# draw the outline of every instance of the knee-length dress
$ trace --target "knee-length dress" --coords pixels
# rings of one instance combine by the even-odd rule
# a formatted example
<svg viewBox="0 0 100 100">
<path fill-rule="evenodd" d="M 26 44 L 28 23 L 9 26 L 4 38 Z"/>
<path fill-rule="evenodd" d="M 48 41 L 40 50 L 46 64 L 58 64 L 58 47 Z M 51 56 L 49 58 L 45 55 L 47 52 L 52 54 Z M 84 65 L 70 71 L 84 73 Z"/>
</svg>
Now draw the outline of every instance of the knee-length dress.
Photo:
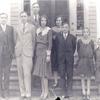
<svg viewBox="0 0 100 100">
<path fill-rule="evenodd" d="M 87 77 L 91 77 L 94 73 L 94 63 L 93 59 L 94 55 L 94 44 L 92 40 L 87 44 L 84 44 L 82 40 L 80 40 L 82 39 L 78 40 L 77 48 L 79 59 L 77 69 L 79 75 L 83 75 Z"/>
<path fill-rule="evenodd" d="M 56 40 L 56 36 L 61 32 L 61 29 L 56 26 L 55 25 L 52 29 L 52 44 L 51 57 L 51 61 L 52 71 L 58 71 L 58 67 L 57 56 L 57 49 L 56 44 L 57 46 L 56 42 L 57 44 Z"/>
<path fill-rule="evenodd" d="M 96 78 L 96 82 L 100 84 L 100 47 L 99 47 L 95 50 L 95 54 L 96 58 L 95 56 L 96 60 L 96 64 L 95 62 L 96 69 L 95 78 Z"/>
<path fill-rule="evenodd" d="M 36 55 L 35 59 L 35 63 L 34 68 L 33 75 L 41 77 L 45 77 L 48 78 L 52 75 L 51 72 L 51 62 L 47 62 L 46 60 L 47 54 L 47 50 L 50 50 L 51 52 L 52 44 L 52 33 L 49 27 L 47 27 L 41 32 L 42 31 L 38 32 L 38 35 L 36 37 L 36 54 L 34 55 Z M 41 29 L 40 28 L 38 29 L 37 30 L 37 31 Z"/>
</svg>

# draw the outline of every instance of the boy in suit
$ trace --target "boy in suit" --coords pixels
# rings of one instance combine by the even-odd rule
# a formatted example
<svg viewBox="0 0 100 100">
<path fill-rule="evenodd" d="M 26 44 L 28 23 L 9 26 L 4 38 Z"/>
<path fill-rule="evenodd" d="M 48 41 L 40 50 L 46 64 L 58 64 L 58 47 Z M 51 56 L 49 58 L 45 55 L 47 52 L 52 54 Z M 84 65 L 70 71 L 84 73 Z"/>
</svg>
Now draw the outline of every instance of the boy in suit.
<svg viewBox="0 0 100 100">
<path fill-rule="evenodd" d="M 64 93 L 64 96 L 67 97 L 71 96 L 72 90 L 72 86 L 73 80 L 72 82 L 73 78 L 73 70 L 74 58 L 74 54 L 76 47 L 76 40 L 75 35 L 74 37 L 71 33 L 70 35 L 69 28 L 69 27 L 67 23 L 65 23 L 64 22 L 62 31 L 59 35 L 58 33 L 56 40 L 57 38 L 56 42 L 57 40 L 56 46 L 57 44 L 57 54 L 58 58 L 57 56 L 58 62 L 59 72 L 61 79 L 61 87 Z M 66 80 L 66 73 L 67 75 L 67 83 Z M 67 84 L 67 89 L 66 86 L 66 82 Z"/>
</svg>

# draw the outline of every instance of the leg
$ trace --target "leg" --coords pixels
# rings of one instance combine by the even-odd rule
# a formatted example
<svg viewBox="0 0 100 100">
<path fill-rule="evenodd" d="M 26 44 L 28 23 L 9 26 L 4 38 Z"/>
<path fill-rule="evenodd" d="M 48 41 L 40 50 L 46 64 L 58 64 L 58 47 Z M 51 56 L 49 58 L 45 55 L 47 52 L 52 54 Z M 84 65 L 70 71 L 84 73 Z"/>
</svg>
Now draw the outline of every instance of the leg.
<svg viewBox="0 0 100 100">
<path fill-rule="evenodd" d="M 9 66 L 5 66 L 3 70 L 4 70 L 4 95 L 8 97 L 9 95 L 9 80 L 10 72 L 11 64 L 7 65 Z"/>
<path fill-rule="evenodd" d="M 24 76 L 24 80 L 26 92 L 26 97 L 29 97 L 27 98 L 31 97 L 31 78 L 32 64 L 32 58 L 31 57 L 27 57 L 23 55 L 23 66 Z"/>
<path fill-rule="evenodd" d="M 25 92 L 24 77 L 23 74 L 24 76 L 23 71 L 22 65 L 23 63 L 22 56 L 16 58 L 17 66 L 18 74 L 19 84 L 21 96 L 24 97 L 26 95 Z"/>
<path fill-rule="evenodd" d="M 54 72 L 54 85 L 52 86 L 56 87 L 58 82 L 57 76 L 57 72 L 55 70 Z"/>
<path fill-rule="evenodd" d="M 66 75 L 65 64 L 60 64 L 59 67 L 60 80 L 60 86 L 63 92 L 62 94 L 65 95 L 66 91 Z"/>
<path fill-rule="evenodd" d="M 66 68 L 67 66 L 67 96 L 71 96 L 72 95 L 72 91 L 73 81 L 73 62 L 72 64 L 70 60 L 69 62 L 67 62 L 66 66 L 67 64 Z"/>
<path fill-rule="evenodd" d="M 41 78 L 41 85 L 42 89 L 41 98 L 43 98 L 44 94 L 44 80 L 45 79 Z"/>
<path fill-rule="evenodd" d="M 2 66 L 0 66 L 0 96 L 1 98 L 3 94 L 3 90 L 2 81 L 3 73 Z"/>
<path fill-rule="evenodd" d="M 91 79 L 89 78 L 87 78 L 87 96 L 90 96 L 90 91 Z"/>
<path fill-rule="evenodd" d="M 47 98 L 49 92 L 48 85 L 48 79 L 46 78 L 42 79 L 45 80 L 43 82 L 44 86 L 43 84 L 44 88 L 44 96 L 43 97 L 44 99 Z"/>
<path fill-rule="evenodd" d="M 86 89 L 85 85 L 86 87 L 85 83 L 85 79 L 83 75 L 81 79 L 82 89 L 82 93 L 84 97 L 86 94 Z"/>
</svg>

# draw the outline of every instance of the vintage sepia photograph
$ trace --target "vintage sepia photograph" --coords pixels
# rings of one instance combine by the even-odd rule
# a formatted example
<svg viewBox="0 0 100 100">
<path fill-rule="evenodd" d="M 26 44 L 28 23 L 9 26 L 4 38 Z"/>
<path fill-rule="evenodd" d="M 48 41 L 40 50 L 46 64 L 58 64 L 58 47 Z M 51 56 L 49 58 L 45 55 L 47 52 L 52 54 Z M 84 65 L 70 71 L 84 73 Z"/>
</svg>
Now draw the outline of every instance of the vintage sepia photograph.
<svg viewBox="0 0 100 100">
<path fill-rule="evenodd" d="M 100 100 L 100 4 L 100 0 L 0 0 L 0 100 Z"/>
</svg>

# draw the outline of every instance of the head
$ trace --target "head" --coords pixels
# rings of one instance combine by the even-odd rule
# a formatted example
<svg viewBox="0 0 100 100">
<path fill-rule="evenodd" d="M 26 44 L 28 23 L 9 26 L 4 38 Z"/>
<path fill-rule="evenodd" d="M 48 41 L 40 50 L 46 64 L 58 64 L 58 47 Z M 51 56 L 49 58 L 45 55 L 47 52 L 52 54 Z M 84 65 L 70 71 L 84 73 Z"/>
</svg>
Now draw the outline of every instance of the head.
<svg viewBox="0 0 100 100">
<path fill-rule="evenodd" d="M 20 13 L 20 18 L 22 23 L 25 24 L 27 22 L 28 18 L 27 12 L 23 11 Z"/>
<path fill-rule="evenodd" d="M 57 16 L 56 19 L 56 26 L 62 26 L 63 20 L 62 16 Z"/>
<path fill-rule="evenodd" d="M 0 24 L 4 24 L 3 25 L 7 24 L 8 16 L 6 13 L 1 13 L 0 16 Z"/>
<path fill-rule="evenodd" d="M 88 28 L 84 28 L 82 32 L 82 34 L 84 38 L 88 38 L 90 35 L 90 33 Z"/>
<path fill-rule="evenodd" d="M 40 8 L 38 3 L 37 2 L 32 4 L 32 8 L 33 14 L 37 14 L 35 15 L 39 14 Z"/>
<path fill-rule="evenodd" d="M 69 27 L 68 23 L 63 23 L 63 33 L 68 33 L 69 31 Z"/>
<path fill-rule="evenodd" d="M 42 15 L 40 18 L 40 25 L 41 27 L 45 27 L 47 25 L 48 19 L 46 15 Z"/>
</svg>

